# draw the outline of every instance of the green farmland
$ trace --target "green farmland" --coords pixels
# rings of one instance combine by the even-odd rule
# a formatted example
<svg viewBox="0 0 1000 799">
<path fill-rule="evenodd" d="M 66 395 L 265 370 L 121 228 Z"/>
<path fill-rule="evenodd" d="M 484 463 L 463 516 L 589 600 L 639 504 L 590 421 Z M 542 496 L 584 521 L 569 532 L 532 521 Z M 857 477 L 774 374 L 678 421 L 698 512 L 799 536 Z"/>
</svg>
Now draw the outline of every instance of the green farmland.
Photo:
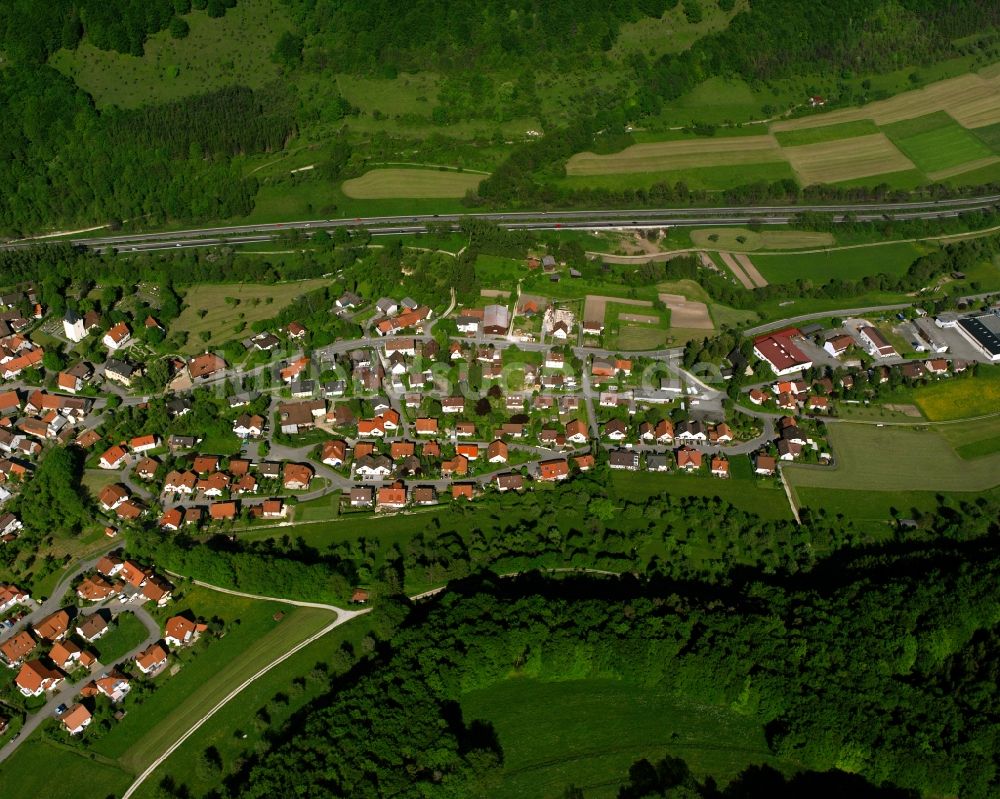
<svg viewBox="0 0 1000 799">
<path fill-rule="evenodd" d="M 822 251 L 781 254 L 769 253 L 755 253 L 752 257 L 753 263 L 769 283 L 782 283 L 805 279 L 820 283 L 833 279 L 857 280 L 869 275 L 881 273 L 897 276 L 903 274 L 915 260 L 926 252 L 926 248 L 918 244 L 909 242 L 895 242 L 891 244 L 849 247 Z"/>
<path fill-rule="evenodd" d="M 962 460 L 947 439 L 933 429 L 838 423 L 829 425 L 828 434 L 831 447 L 837 455 L 837 464 L 833 467 L 788 466 L 785 470 L 786 477 L 795 490 L 801 487 L 893 491 L 984 491 L 1000 484 L 1000 452 L 972 460 Z"/>
</svg>

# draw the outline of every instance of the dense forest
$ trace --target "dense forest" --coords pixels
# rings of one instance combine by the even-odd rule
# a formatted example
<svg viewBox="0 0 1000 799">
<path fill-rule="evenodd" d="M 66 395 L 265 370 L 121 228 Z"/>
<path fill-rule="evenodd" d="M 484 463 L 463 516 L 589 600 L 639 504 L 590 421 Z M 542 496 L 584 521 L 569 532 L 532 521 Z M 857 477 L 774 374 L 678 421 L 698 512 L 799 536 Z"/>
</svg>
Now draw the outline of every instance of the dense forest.
<svg viewBox="0 0 1000 799">
<path fill-rule="evenodd" d="M 960 548 L 930 546 L 905 552 L 878 551 L 851 562 L 840 562 L 784 587 L 762 580 L 739 590 L 715 591 L 692 585 L 625 580 L 474 577 L 455 585 L 439 599 L 413 609 L 399 628 L 346 683 L 295 720 L 270 750 L 229 782 L 231 796 L 259 797 L 297 794 L 448 797 L 484 795 L 503 759 L 502 745 L 486 720 L 463 718 L 456 703 L 462 694 L 519 674 L 549 681 L 598 677 L 665 689 L 706 704 L 729 707 L 761 724 L 772 751 L 809 769 L 855 771 L 873 783 L 968 799 L 995 796 L 998 784 L 997 603 L 996 573 L 1000 558 L 995 542 L 980 539 Z M 626 792 L 654 780 L 656 772 L 637 764 L 621 796 L 712 796 L 690 783 L 690 793 Z M 659 774 L 668 788 L 674 776 L 684 783 L 683 769 L 669 760 Z M 403 613 L 400 604 L 387 603 L 382 611 L 391 623 Z M 846 787 L 852 780 L 841 775 L 829 778 Z M 749 791 L 721 796 L 766 796 Z"/>
<path fill-rule="evenodd" d="M 184 36 L 191 9 L 204 9 L 210 17 L 221 17 L 237 0 L 54 0 L 50 3 L 13 0 L 0 5 L 0 45 L 5 55 L 0 94 L 0 234 L 12 236 L 79 223 L 160 225 L 173 220 L 191 222 L 245 216 L 252 210 L 259 184 L 233 167 L 234 156 L 279 150 L 301 126 L 330 118 L 297 96 L 295 76 L 347 71 L 391 77 L 401 70 L 433 70 L 443 75 L 433 122 L 441 126 L 473 118 L 494 119 L 537 114 L 540 106 L 535 74 L 608 69 L 608 54 L 625 22 L 657 17 L 678 5 L 677 0 L 613 0 L 609 3 L 547 3 L 536 0 L 421 0 L 401 6 L 388 0 L 287 0 L 287 10 L 298 31 L 282 36 L 271 56 L 290 77 L 262 90 L 233 87 L 137 110 L 98 109 L 86 93 L 46 63 L 51 53 L 86 41 L 98 48 L 141 56 L 149 35 L 166 30 Z M 576 103 L 582 120 L 561 130 L 546 122 L 546 137 L 534 146 L 517 147 L 482 188 L 481 199 L 491 205 L 588 206 L 687 204 L 699 198 L 682 184 L 654 187 L 649 192 L 556 189 L 550 181 L 570 154 L 599 144 L 594 134 L 651 115 L 709 76 L 739 76 L 753 83 L 832 70 L 845 75 L 894 69 L 903 64 L 924 64 L 960 53 L 959 37 L 995 30 L 1000 11 L 990 0 L 959 0 L 945 4 L 923 0 L 821 0 L 756 0 L 724 29 L 697 40 L 687 51 L 654 57 L 634 52 L 623 66 L 624 87 L 603 99 Z M 809 196 L 789 181 L 741 187 L 711 201 L 757 202 Z M 886 195 L 883 189 L 825 190 L 830 199 Z M 354 112 L 339 95 L 321 101 L 339 116 Z M 692 0 L 684 13 L 696 16 Z"/>
</svg>

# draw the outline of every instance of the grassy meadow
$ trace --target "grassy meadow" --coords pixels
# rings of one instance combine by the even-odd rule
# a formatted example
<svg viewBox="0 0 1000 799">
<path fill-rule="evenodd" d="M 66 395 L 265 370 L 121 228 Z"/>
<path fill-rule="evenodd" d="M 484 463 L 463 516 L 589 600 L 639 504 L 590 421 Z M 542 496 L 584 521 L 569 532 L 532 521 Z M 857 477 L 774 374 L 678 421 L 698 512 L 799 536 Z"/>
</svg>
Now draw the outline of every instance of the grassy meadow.
<svg viewBox="0 0 1000 799">
<path fill-rule="evenodd" d="M 937 491 L 970 492 L 988 490 L 1000 484 L 1000 453 L 995 452 L 973 460 L 963 460 L 945 437 L 933 429 L 837 423 L 828 425 L 828 436 L 831 448 L 836 453 L 837 461 L 834 467 L 794 465 L 785 467 L 785 477 L 796 490 L 804 487 L 896 492 L 901 491 Z"/>
<path fill-rule="evenodd" d="M 400 168 L 372 169 L 360 177 L 345 181 L 342 185 L 342 191 L 349 197 L 356 199 L 420 198 L 461 198 L 470 190 L 474 190 L 483 179 L 484 175 L 447 170 L 412 169 Z"/>
<path fill-rule="evenodd" d="M 631 685 L 620 681 L 593 679 L 554 682 L 518 677 L 466 694 L 461 701 L 463 718 L 487 720 L 494 726 L 505 755 L 501 784 L 490 788 L 489 799 L 512 799 L 529 796 L 539 799 L 562 799 L 569 784 L 583 790 L 588 799 L 613 799 L 633 762 L 644 757 L 654 761 L 668 754 L 684 758 L 696 775 L 713 775 L 723 784 L 749 765 L 767 763 L 780 769 L 788 767 L 769 754 L 763 731 L 747 719 L 725 708 L 694 703 L 655 687 Z"/>
<path fill-rule="evenodd" d="M 251 326 L 254 322 L 275 316 L 279 310 L 303 294 L 326 285 L 327 281 L 318 279 L 272 284 L 203 284 L 190 288 L 185 294 L 183 311 L 171 326 L 171 332 L 178 330 L 187 331 L 188 337 L 184 352 L 192 354 L 232 339 L 237 334 L 235 328 L 239 326 L 249 337 Z M 207 342 L 200 336 L 205 331 L 211 334 Z"/>
<path fill-rule="evenodd" d="M 236 4 L 220 19 L 209 18 L 206 11 L 193 11 L 184 16 L 190 27 L 189 36 L 174 40 L 167 29 L 149 37 L 141 57 L 98 49 L 85 41 L 75 50 L 61 50 L 52 57 L 51 64 L 93 96 L 98 106 L 136 107 L 206 92 L 238 84 L 260 89 L 280 76 L 280 68 L 268 58 L 278 38 L 293 26 L 280 0 L 255 0 Z"/>
<path fill-rule="evenodd" d="M 883 273 L 896 276 L 904 274 L 913 262 L 928 251 L 923 245 L 909 242 L 894 242 L 881 245 L 855 246 L 810 253 L 754 253 L 752 261 L 759 271 L 771 283 L 785 283 L 804 278 L 822 284 L 832 278 L 847 280 L 857 280 L 872 274 Z"/>
</svg>

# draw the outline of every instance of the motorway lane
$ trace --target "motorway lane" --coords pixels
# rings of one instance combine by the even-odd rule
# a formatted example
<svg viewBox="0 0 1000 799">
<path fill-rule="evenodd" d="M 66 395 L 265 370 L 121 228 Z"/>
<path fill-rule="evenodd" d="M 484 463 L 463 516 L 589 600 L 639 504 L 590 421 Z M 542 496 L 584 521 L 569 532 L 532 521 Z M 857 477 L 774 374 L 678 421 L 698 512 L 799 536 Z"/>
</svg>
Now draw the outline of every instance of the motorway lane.
<svg viewBox="0 0 1000 799">
<path fill-rule="evenodd" d="M 364 226 L 379 228 L 379 234 L 410 234 L 424 231 L 427 224 L 456 223 L 467 217 L 484 218 L 512 229 L 553 229 L 566 227 L 590 230 L 611 227 L 651 227 L 717 224 L 746 224 L 754 220 L 769 224 L 786 224 L 796 215 L 806 211 L 837 214 L 852 214 L 861 221 L 879 220 L 889 213 L 899 219 L 942 218 L 955 216 L 964 211 L 993 207 L 1000 202 L 1000 195 L 981 197 L 899 203 L 859 203 L 849 204 L 756 206 L 709 208 L 640 209 L 573 211 L 539 211 L 371 217 L 347 219 L 321 219 L 206 228 L 69 239 L 72 243 L 96 249 L 115 247 L 126 250 L 178 248 L 267 241 L 288 229 L 310 233 L 317 229 Z M 33 241 L 24 240 L 1 245 L 7 249 L 31 246 Z"/>
</svg>

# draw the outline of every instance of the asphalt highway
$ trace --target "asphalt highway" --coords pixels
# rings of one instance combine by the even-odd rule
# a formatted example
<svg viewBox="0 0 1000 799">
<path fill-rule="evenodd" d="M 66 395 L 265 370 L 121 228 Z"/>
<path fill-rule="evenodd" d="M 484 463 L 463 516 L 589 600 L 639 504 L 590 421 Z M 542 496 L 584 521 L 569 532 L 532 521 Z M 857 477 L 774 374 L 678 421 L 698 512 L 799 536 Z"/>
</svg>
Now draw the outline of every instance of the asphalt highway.
<svg viewBox="0 0 1000 799">
<path fill-rule="evenodd" d="M 860 221 L 876 221 L 890 216 L 896 219 L 929 219 L 955 217 L 964 212 L 991 208 L 1000 204 L 1000 194 L 991 196 L 902 203 L 865 203 L 818 205 L 748 206 L 744 207 L 511 212 L 318 219 L 273 223 L 200 228 L 186 230 L 68 238 L 72 243 L 98 250 L 116 249 L 122 252 L 206 247 L 267 242 L 292 229 L 309 235 L 320 229 L 365 227 L 375 235 L 405 235 L 425 232 L 429 224 L 458 224 L 464 217 L 476 217 L 490 220 L 508 229 L 549 230 L 557 229 L 590 230 L 679 226 L 738 225 L 754 222 L 774 225 L 787 224 L 802 212 L 832 213 L 839 222 L 848 214 Z M 32 246 L 40 241 L 28 239 L 1 245 L 5 250 Z M 49 242 L 67 239 L 45 239 Z"/>
</svg>

